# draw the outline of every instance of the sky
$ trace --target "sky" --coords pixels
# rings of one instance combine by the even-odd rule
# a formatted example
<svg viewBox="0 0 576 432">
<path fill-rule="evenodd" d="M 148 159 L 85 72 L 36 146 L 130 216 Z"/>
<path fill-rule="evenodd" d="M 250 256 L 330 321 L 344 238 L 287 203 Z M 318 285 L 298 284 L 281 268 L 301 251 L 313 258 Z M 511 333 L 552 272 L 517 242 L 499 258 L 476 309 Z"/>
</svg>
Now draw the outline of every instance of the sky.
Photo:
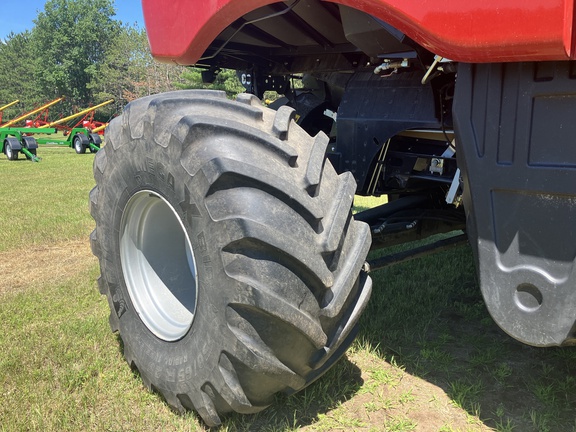
<svg viewBox="0 0 576 432">
<path fill-rule="evenodd" d="M 3 39 L 12 32 L 17 33 L 32 29 L 34 25 L 33 21 L 36 17 L 38 12 L 44 10 L 45 0 L 0 0 L 0 39 Z M 114 18 L 131 25 L 136 23 L 138 27 L 144 28 L 144 20 L 142 14 L 141 0 L 115 0 L 115 5 L 116 15 Z"/>
</svg>

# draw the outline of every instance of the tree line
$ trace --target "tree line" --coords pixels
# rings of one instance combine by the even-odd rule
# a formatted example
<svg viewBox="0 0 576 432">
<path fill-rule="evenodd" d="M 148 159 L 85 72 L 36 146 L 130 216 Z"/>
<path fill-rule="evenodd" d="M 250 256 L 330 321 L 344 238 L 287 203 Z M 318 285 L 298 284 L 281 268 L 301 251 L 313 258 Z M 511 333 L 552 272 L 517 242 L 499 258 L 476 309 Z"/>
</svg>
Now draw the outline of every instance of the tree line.
<svg viewBox="0 0 576 432">
<path fill-rule="evenodd" d="M 64 96 L 65 100 L 50 109 L 51 118 L 69 114 L 107 100 L 114 99 L 115 103 L 99 110 L 96 114 L 97 120 L 106 121 L 118 112 L 129 102 L 140 97 L 176 89 L 209 87 L 202 83 L 199 70 L 155 62 L 151 57 L 145 30 L 115 19 L 114 0 L 48 0 L 34 21 L 35 25 L 31 30 L 20 33 L 11 33 L 4 41 L 0 41 L 0 106 L 18 99 L 21 103 L 4 111 L 4 119 L 13 118 L 19 113 L 33 109 L 51 100 Z M 224 71 L 210 88 L 225 89 L 230 95 L 243 90 L 233 71 Z"/>
</svg>

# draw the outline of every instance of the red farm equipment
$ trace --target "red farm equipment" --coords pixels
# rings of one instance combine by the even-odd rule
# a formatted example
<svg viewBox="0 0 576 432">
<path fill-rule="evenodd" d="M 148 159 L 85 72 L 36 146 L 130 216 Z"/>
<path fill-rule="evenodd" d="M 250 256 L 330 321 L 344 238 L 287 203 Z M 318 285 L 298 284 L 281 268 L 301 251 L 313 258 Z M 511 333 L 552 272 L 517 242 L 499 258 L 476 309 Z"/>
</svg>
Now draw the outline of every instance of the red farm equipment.
<svg viewBox="0 0 576 432">
<path fill-rule="evenodd" d="M 37 118 L 33 121 L 37 121 L 42 116 L 47 119 L 49 108 L 59 103 L 65 99 L 60 97 L 39 107 L 24 113 L 20 115 L 14 119 L 2 124 L 0 124 L 0 128 L 5 128 L 12 127 L 32 116 L 37 114 Z"/>
</svg>

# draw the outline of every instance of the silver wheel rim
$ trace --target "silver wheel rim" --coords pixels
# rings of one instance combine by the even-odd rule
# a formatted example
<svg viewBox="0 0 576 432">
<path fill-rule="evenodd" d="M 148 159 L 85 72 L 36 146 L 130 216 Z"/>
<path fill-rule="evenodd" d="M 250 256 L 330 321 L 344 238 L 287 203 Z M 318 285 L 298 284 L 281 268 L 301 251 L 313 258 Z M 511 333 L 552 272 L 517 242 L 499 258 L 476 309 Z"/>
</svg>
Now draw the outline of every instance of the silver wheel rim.
<svg viewBox="0 0 576 432">
<path fill-rule="evenodd" d="M 182 223 L 173 207 L 161 196 L 154 192 L 146 190 L 137 193 L 130 198 L 123 214 L 120 228 L 120 256 L 123 274 L 131 300 L 141 320 L 151 332 L 159 338 L 166 341 L 175 341 L 185 336 L 192 324 L 196 309 L 198 284 L 195 261 L 192 246 Z"/>
<path fill-rule="evenodd" d="M 80 152 L 81 150 L 81 146 L 80 139 L 76 138 L 74 138 L 74 145 L 77 152 Z"/>
<path fill-rule="evenodd" d="M 12 159 L 12 150 L 10 144 L 6 144 L 6 155 L 8 159 Z"/>
</svg>

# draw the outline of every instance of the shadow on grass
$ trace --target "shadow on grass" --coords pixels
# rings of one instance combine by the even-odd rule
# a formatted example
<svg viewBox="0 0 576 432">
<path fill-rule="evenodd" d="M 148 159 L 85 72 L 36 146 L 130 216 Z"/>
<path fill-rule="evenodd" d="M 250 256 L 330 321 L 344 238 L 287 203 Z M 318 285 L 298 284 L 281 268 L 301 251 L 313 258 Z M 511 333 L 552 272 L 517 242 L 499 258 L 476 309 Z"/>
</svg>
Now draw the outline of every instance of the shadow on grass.
<svg viewBox="0 0 576 432">
<path fill-rule="evenodd" d="M 29 162 L 35 163 L 35 162 L 25 157 L 22 157 L 22 156 L 17 159 L 13 160 L 7 160 L 7 162 L 12 163 L 21 163 L 26 162 L 31 163 Z M 38 157 L 41 159 L 41 158 L 40 154 Z M 1 157 L 1 153 L 0 155 Z"/>
<path fill-rule="evenodd" d="M 385 361 L 403 368 L 406 373 L 425 380 L 442 389 L 454 403 L 472 416 L 479 418 L 486 427 L 501 431 L 541 431 L 576 432 L 576 347 L 538 349 L 524 345 L 503 333 L 490 317 L 485 307 L 478 285 L 470 248 L 460 247 L 453 250 L 397 265 L 372 274 L 374 285 L 372 297 L 360 321 L 359 346 L 367 347 Z M 256 415 L 232 415 L 224 419 L 223 430 L 259 430 L 276 431 L 293 430 L 315 424 L 326 414 L 357 395 L 363 384 L 360 370 L 345 357 L 320 379 L 304 390 L 292 396 L 279 395 L 269 408 Z"/>
<path fill-rule="evenodd" d="M 499 430 L 532 431 L 576 431 L 576 348 L 536 348 L 524 345 L 508 336 L 496 325 L 487 312 L 479 288 L 470 248 L 460 248 L 388 268 L 373 274 L 374 289 L 368 309 L 362 317 L 359 337 L 363 343 L 374 348 L 382 359 L 388 361 L 392 359 L 408 373 L 421 378 L 443 389 L 453 402 L 471 415 L 479 417 L 486 426 Z"/>
<path fill-rule="evenodd" d="M 353 397 L 363 385 L 360 369 L 355 365 L 344 355 L 337 363 L 316 381 L 298 393 L 289 396 L 281 394 L 277 395 L 273 404 L 262 412 L 252 415 L 238 415 L 234 414 L 223 417 L 222 429 L 234 431 L 238 430 L 255 431 L 265 430 L 270 431 L 282 431 L 300 428 L 317 422 L 320 416 L 328 412 L 347 400 Z M 124 358 L 124 345 L 120 335 L 116 334 L 119 351 Z M 132 367 L 133 377 L 144 386 L 141 376 L 137 368 Z M 199 423 L 204 425 L 200 417 L 194 413 Z M 155 393 L 161 400 L 162 396 L 158 393 Z"/>
<path fill-rule="evenodd" d="M 360 369 L 348 360 L 346 355 L 318 380 L 303 390 L 291 396 L 280 395 L 276 396 L 275 401 L 270 407 L 258 414 L 248 416 L 234 415 L 225 419 L 223 426 L 232 430 L 261 431 L 281 431 L 298 429 L 316 423 L 322 415 L 327 413 L 346 401 L 354 397 L 363 384 Z"/>
</svg>

